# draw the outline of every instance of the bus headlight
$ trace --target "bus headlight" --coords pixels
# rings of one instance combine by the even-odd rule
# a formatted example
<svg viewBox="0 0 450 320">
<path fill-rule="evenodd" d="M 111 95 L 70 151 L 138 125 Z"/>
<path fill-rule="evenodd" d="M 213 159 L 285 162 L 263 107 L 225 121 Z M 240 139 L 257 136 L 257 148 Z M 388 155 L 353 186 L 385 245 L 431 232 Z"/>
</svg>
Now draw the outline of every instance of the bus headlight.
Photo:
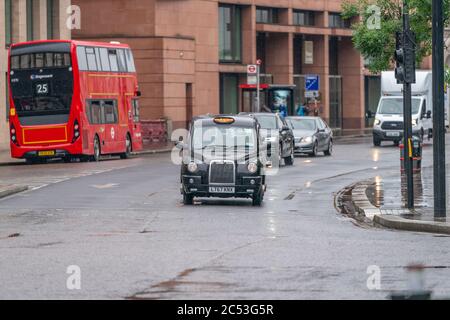
<svg viewBox="0 0 450 320">
<path fill-rule="evenodd" d="M 255 173 L 257 171 L 258 167 L 256 163 L 254 162 L 250 162 L 247 167 L 248 171 L 251 173 Z"/>
<path fill-rule="evenodd" d="M 187 167 L 188 171 L 192 173 L 196 172 L 198 168 L 197 164 L 194 162 L 190 162 Z"/>
</svg>

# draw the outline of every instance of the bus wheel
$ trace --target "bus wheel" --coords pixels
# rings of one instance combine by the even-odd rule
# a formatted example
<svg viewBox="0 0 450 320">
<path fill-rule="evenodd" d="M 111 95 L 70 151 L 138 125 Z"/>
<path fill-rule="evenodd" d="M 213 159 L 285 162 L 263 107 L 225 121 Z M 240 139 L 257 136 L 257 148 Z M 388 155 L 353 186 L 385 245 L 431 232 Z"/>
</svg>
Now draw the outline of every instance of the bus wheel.
<svg viewBox="0 0 450 320">
<path fill-rule="evenodd" d="M 94 155 L 92 156 L 92 160 L 96 162 L 98 162 L 100 159 L 101 149 L 99 140 L 97 136 L 96 136 L 94 140 Z"/>
<path fill-rule="evenodd" d="M 32 165 L 40 163 L 39 160 L 40 159 L 32 158 L 27 158 L 26 160 L 26 164 L 28 165 Z"/>
<path fill-rule="evenodd" d="M 127 159 L 131 156 L 132 148 L 132 142 L 129 134 L 127 134 L 126 141 L 126 150 L 124 154 L 123 152 L 120 156 L 121 159 Z"/>
</svg>

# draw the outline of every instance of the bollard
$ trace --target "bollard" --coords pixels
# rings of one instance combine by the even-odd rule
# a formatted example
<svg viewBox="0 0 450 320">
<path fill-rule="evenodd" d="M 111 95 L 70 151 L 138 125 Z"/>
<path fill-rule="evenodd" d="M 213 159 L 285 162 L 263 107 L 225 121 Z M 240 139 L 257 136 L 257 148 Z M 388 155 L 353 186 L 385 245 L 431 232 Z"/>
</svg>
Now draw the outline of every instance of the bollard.
<svg viewBox="0 0 450 320">
<path fill-rule="evenodd" d="M 393 300 L 431 300 L 432 291 L 425 290 L 425 266 L 421 264 L 411 264 L 406 267 L 407 277 L 407 290 L 403 292 L 393 293 L 389 296 Z"/>
<path fill-rule="evenodd" d="M 412 150 L 412 154 L 411 154 L 413 161 L 413 173 L 419 173 L 421 172 L 422 152 L 422 143 L 419 137 L 415 136 L 412 136 L 411 142 Z M 399 146 L 400 152 L 401 173 L 403 174 L 405 172 L 403 159 L 404 160 L 403 154 L 404 144 L 404 138 Z"/>
</svg>

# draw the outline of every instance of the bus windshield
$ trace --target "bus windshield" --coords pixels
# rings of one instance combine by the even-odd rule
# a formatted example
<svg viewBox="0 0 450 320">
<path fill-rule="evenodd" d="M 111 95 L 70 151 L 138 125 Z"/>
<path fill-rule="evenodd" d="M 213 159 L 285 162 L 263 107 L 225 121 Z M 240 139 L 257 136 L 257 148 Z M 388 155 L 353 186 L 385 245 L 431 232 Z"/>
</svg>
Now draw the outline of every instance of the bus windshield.
<svg viewBox="0 0 450 320">
<path fill-rule="evenodd" d="M 18 46 L 11 49 L 10 66 L 10 81 L 11 93 L 15 108 L 20 121 L 24 125 L 39 125 L 63 123 L 68 121 L 73 93 L 73 75 L 72 62 L 69 43 L 47 43 L 39 44 Z"/>
<path fill-rule="evenodd" d="M 381 102 L 378 113 L 380 114 L 389 115 L 403 115 L 403 98 L 386 98 L 381 100 Z M 417 114 L 419 111 L 421 99 L 417 98 L 412 98 L 412 114 Z"/>
</svg>

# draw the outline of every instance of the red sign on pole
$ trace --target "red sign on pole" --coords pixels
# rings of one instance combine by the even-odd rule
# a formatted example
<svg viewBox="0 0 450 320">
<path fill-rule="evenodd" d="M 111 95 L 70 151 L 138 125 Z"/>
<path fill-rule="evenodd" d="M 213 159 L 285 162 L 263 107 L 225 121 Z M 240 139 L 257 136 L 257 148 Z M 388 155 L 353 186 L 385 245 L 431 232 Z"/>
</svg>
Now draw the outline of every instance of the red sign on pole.
<svg viewBox="0 0 450 320">
<path fill-rule="evenodd" d="M 247 68 L 247 73 L 250 74 L 257 74 L 257 66 L 255 65 L 248 65 Z"/>
</svg>

